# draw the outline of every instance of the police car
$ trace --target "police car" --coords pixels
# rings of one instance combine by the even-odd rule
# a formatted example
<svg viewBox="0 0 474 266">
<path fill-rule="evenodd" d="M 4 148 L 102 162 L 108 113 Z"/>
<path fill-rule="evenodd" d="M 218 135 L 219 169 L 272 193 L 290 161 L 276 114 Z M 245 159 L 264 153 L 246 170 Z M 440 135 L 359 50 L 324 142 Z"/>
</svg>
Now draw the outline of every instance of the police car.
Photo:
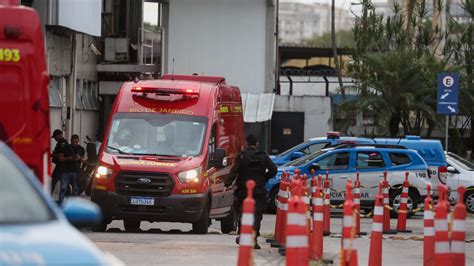
<svg viewBox="0 0 474 266">
<path fill-rule="evenodd" d="M 285 151 L 277 155 L 270 156 L 273 162 L 278 166 L 283 165 L 292 161 L 314 153 L 319 151 L 322 149 L 339 144 L 362 143 L 374 143 L 374 140 L 366 138 L 354 137 L 340 137 L 340 132 L 327 132 L 327 137 L 312 138 Z"/>
<path fill-rule="evenodd" d="M 408 210 L 416 209 L 426 196 L 426 185 L 430 183 L 428 175 L 428 167 L 423 158 L 414 150 L 407 149 L 403 146 L 375 144 L 343 144 L 338 146 L 325 149 L 291 162 L 280 167 L 276 176 L 267 182 L 267 189 L 272 200 L 270 209 L 275 211 L 275 200 L 283 171 L 293 174 L 296 169 L 300 170 L 301 174 L 307 174 L 310 178 L 312 169 L 324 176 L 328 171 L 331 188 L 331 204 L 343 203 L 345 196 L 345 187 L 348 179 L 355 181 L 357 172 L 360 172 L 361 192 L 361 203 L 362 207 L 372 208 L 378 189 L 379 181 L 383 180 L 383 172 L 387 170 L 387 178 L 390 185 L 390 204 L 397 210 L 400 204 L 401 189 L 407 170 L 410 174 L 408 179 L 410 184 L 408 203 Z"/>
</svg>

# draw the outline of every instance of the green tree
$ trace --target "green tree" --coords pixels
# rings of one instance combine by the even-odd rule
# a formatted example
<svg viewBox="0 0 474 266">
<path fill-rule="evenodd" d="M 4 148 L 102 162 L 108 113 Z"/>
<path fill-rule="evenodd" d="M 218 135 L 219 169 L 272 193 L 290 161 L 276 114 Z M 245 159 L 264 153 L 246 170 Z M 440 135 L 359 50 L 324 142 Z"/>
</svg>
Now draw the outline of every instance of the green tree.
<svg viewBox="0 0 474 266">
<path fill-rule="evenodd" d="M 415 134 L 420 135 L 422 126 L 428 125 L 428 136 L 436 125 L 441 125 L 440 119 L 436 114 L 436 74 L 441 71 L 449 70 L 448 62 L 449 58 L 438 58 L 435 54 L 437 50 L 436 36 L 443 36 L 442 32 L 435 28 L 428 14 L 425 1 L 412 1 L 408 6 L 411 10 L 405 14 L 397 4 L 393 6 L 394 15 L 387 17 L 376 14 L 371 1 L 363 0 L 363 16 L 357 19 L 353 30 L 355 45 L 352 53 L 353 63 L 347 67 L 350 75 L 358 81 L 355 85 L 346 88 L 346 92 L 352 92 L 358 95 L 354 101 L 342 103 L 337 109 L 341 111 L 356 110 L 360 113 L 370 107 L 376 112 L 375 123 L 381 130 L 378 134 L 389 135 L 394 137 L 399 135 L 399 129 L 401 125 L 405 134 Z"/>
</svg>

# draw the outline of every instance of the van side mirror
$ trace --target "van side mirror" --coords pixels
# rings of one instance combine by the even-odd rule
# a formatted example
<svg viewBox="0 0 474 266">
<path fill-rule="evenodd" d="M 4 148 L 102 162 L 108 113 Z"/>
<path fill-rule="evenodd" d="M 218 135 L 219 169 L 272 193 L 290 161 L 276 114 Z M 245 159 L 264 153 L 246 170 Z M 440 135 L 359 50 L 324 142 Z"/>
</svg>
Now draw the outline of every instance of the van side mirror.
<svg viewBox="0 0 474 266">
<path fill-rule="evenodd" d="M 220 148 L 216 148 L 210 161 L 211 166 L 218 168 L 221 168 L 227 166 L 227 163 L 226 152 L 224 149 Z"/>
<path fill-rule="evenodd" d="M 321 167 L 316 163 L 313 164 L 309 166 L 309 171 L 313 170 L 317 171 L 321 169 Z"/>
<path fill-rule="evenodd" d="M 300 152 L 293 152 L 290 157 L 291 160 L 294 160 L 304 157 L 304 153 Z"/>
<path fill-rule="evenodd" d="M 448 166 L 447 169 L 448 172 L 451 173 L 455 173 L 455 174 L 460 172 L 452 166 Z"/>
</svg>

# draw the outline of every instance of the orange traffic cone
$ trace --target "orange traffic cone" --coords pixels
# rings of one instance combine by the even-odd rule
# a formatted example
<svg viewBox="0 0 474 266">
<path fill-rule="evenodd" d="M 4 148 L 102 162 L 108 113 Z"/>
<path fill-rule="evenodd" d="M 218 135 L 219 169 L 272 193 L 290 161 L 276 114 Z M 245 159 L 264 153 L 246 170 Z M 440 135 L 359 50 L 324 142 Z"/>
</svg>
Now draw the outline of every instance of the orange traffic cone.
<svg viewBox="0 0 474 266">
<path fill-rule="evenodd" d="M 413 231 L 406 229 L 407 213 L 407 206 L 409 187 L 409 183 L 408 179 L 409 175 L 409 172 L 405 172 L 405 179 L 403 183 L 402 193 L 400 199 L 400 206 L 398 214 L 397 227 L 397 232 L 401 232 L 410 233 Z"/>
<path fill-rule="evenodd" d="M 353 242 L 355 237 L 354 209 L 354 206 L 352 192 L 352 185 L 351 181 L 347 181 L 346 190 L 346 197 L 344 205 L 343 229 L 342 236 L 342 244 L 341 261 L 341 265 L 348 266 L 358 266 L 357 250 L 353 248 L 355 246 Z"/>
<path fill-rule="evenodd" d="M 443 200 L 439 200 L 436 206 L 435 217 L 435 266 L 446 266 L 453 265 L 451 260 L 450 247 L 449 235 L 447 217 L 448 217 L 448 213 L 446 205 Z M 438 188 L 439 195 L 444 195 L 448 188 L 444 185 L 439 185 Z"/>
<path fill-rule="evenodd" d="M 279 244 L 284 245 L 286 241 L 286 225 L 288 208 L 288 204 L 290 185 L 290 175 L 286 174 L 284 179 L 282 179 L 281 185 L 282 187 L 280 197 L 280 204 L 279 202 L 280 208 L 280 217 L 279 215 L 280 221 L 279 232 L 277 235 L 277 240 Z M 274 247 L 278 247 L 278 245 L 274 245 L 276 246 L 271 246 Z"/>
<path fill-rule="evenodd" d="M 384 211 L 383 202 L 383 181 L 380 181 L 379 186 L 379 192 L 375 200 L 375 204 L 374 211 L 372 228 L 371 237 L 370 251 L 369 256 L 369 266 L 382 266 L 382 246 L 383 224 L 383 215 Z"/>
<path fill-rule="evenodd" d="M 329 177 L 329 173 L 327 170 L 326 174 L 326 178 L 324 181 L 324 191 L 325 195 L 324 204 L 324 235 L 327 236 L 331 234 L 330 231 L 330 199 L 331 191 Z"/>
<path fill-rule="evenodd" d="M 387 171 L 384 171 L 383 176 L 384 174 L 383 187 L 384 207 L 384 215 L 383 230 L 383 234 L 395 234 L 398 232 L 395 230 L 391 230 L 390 214 L 390 210 L 388 209 L 389 205 L 389 184 L 387 178 Z"/>
<path fill-rule="evenodd" d="M 322 259 L 323 253 L 323 243 L 324 221 L 324 216 L 323 197 L 322 190 L 317 181 L 313 175 L 312 182 L 312 188 L 315 188 L 312 191 L 312 200 L 313 222 L 313 226 L 311 242 L 310 247 L 310 258 L 317 260 Z"/>
<path fill-rule="evenodd" d="M 365 235 L 368 233 L 364 232 L 361 232 L 360 229 L 360 194 L 360 185 L 361 187 L 360 179 L 360 175 L 358 171 L 356 175 L 356 180 L 354 184 L 354 203 L 357 214 L 355 222 L 356 222 L 356 235 Z"/>
<path fill-rule="evenodd" d="M 253 249 L 255 244 L 254 221 L 255 201 L 253 198 L 253 190 L 255 186 L 255 182 L 253 180 L 249 180 L 246 182 L 247 192 L 247 196 L 243 203 L 243 211 L 240 225 L 239 250 L 238 265 L 241 266 L 253 265 Z"/>
<path fill-rule="evenodd" d="M 424 266 L 434 266 L 434 259 L 435 233 L 434 222 L 433 211 L 431 210 L 433 203 L 431 196 L 431 185 L 427 183 L 427 196 L 424 201 Z"/>
<path fill-rule="evenodd" d="M 305 203 L 301 200 L 302 188 L 302 182 L 299 180 L 293 180 L 292 184 L 295 188 L 294 192 L 289 201 L 288 206 L 287 234 L 286 247 L 286 265 L 293 266 L 308 265 L 308 240 L 306 232 L 306 221 L 305 212 L 306 214 Z"/>
<path fill-rule="evenodd" d="M 461 186 L 458 189 L 458 201 L 454 208 L 454 219 L 452 228 L 451 243 L 451 247 L 452 261 L 453 265 L 460 266 L 464 266 L 466 259 L 465 260 L 466 246 L 465 242 L 466 240 L 466 224 L 465 220 L 467 215 L 466 207 L 463 201 L 465 192 L 466 191 L 465 187 Z"/>
<path fill-rule="evenodd" d="M 276 204 L 277 208 L 276 213 L 276 221 L 274 231 L 274 239 L 267 241 L 268 242 L 272 244 L 272 245 L 279 246 L 278 241 L 279 243 L 279 237 L 281 229 L 282 217 L 282 209 L 281 211 L 282 203 L 282 198 L 285 191 L 283 191 L 284 183 L 284 179 L 285 181 L 287 173 L 283 172 L 281 177 L 281 181 L 279 185 L 279 191 L 276 198 Z"/>
</svg>

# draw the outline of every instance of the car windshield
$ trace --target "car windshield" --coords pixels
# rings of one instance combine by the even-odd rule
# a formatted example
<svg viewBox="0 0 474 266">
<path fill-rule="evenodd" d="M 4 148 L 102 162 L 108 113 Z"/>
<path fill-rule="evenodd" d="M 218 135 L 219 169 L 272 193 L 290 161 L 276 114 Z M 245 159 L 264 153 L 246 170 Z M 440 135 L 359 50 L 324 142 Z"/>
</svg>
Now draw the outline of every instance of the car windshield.
<svg viewBox="0 0 474 266">
<path fill-rule="evenodd" d="M 2 169 L 0 177 L 0 224 L 12 224 L 35 223 L 41 223 L 56 219 L 52 211 L 44 201 L 37 190 L 33 186 L 27 178 L 6 155 L 0 152 L 0 168 Z"/>
<path fill-rule="evenodd" d="M 200 155 L 202 151 L 203 142 L 206 130 L 207 118 L 195 116 L 177 115 L 149 113 L 119 113 L 114 116 L 111 129 L 108 137 L 107 150 L 110 153 L 118 153 L 142 155 L 171 156 L 183 157 Z"/>
<path fill-rule="evenodd" d="M 301 166 L 306 164 L 313 160 L 315 158 L 327 152 L 329 150 L 321 150 L 321 151 L 314 153 L 298 159 L 292 161 L 284 165 L 285 166 Z"/>
<path fill-rule="evenodd" d="M 456 154 L 450 153 L 447 155 L 453 158 L 456 162 L 457 165 L 465 170 L 472 171 L 474 171 L 474 164 L 458 155 Z"/>
</svg>

